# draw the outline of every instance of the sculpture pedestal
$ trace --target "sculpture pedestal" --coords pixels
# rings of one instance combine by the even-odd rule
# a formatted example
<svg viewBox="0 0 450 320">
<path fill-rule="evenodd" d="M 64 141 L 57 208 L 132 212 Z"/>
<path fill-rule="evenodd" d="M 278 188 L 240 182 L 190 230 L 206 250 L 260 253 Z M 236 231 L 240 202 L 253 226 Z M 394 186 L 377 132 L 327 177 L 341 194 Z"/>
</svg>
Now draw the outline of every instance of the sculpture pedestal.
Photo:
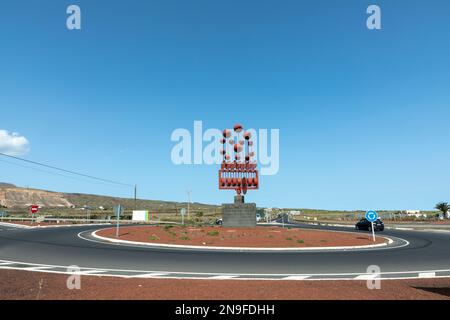
<svg viewBox="0 0 450 320">
<path fill-rule="evenodd" d="M 256 203 L 244 203 L 244 196 L 236 195 L 233 204 L 222 204 L 223 227 L 256 227 Z"/>
</svg>

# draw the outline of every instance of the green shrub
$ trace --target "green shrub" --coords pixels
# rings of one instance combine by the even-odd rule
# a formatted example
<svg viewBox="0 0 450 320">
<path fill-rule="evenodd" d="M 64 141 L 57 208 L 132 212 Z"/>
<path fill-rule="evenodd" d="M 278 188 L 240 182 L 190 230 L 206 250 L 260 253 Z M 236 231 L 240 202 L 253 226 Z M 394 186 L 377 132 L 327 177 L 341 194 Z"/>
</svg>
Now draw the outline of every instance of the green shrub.
<svg viewBox="0 0 450 320">
<path fill-rule="evenodd" d="M 287 237 L 286 240 L 290 241 L 293 240 L 291 237 Z"/>
<path fill-rule="evenodd" d="M 215 230 L 211 231 L 206 234 L 209 236 L 218 236 L 219 235 L 219 231 Z"/>
<path fill-rule="evenodd" d="M 150 236 L 149 239 L 151 241 L 156 241 L 161 239 L 156 235 L 154 234 Z"/>
<path fill-rule="evenodd" d="M 171 231 L 169 231 L 169 235 L 173 238 L 177 238 L 175 237 L 177 236 L 175 232 Z"/>
<path fill-rule="evenodd" d="M 300 243 L 303 244 L 304 242 L 304 240 L 300 239 L 296 241 L 298 242 L 296 243 Z"/>
<path fill-rule="evenodd" d="M 186 236 L 183 236 L 178 239 L 182 240 L 190 240 L 190 238 Z"/>
</svg>

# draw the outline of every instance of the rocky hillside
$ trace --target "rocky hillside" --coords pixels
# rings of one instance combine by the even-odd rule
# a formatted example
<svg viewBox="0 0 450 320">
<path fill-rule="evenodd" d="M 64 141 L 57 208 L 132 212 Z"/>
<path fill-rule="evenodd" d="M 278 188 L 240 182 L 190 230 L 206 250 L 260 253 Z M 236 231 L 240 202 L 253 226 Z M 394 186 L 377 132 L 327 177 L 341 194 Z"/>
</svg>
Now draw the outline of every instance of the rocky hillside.
<svg viewBox="0 0 450 320">
<path fill-rule="evenodd" d="M 10 185 L 2 184 L 0 187 L 0 205 L 5 206 L 9 208 L 24 208 L 34 204 L 44 207 L 66 207 L 68 208 L 74 205 L 64 198 L 64 194 L 60 193 L 46 191 L 33 189 L 29 189 L 19 188 Z"/>
<path fill-rule="evenodd" d="M 134 199 L 113 197 L 97 195 L 73 193 L 63 193 L 34 189 L 22 188 L 6 183 L 0 183 L 0 205 L 16 211 L 27 208 L 34 203 L 44 208 L 79 208 L 88 207 L 94 210 L 101 208 L 105 209 L 110 209 L 117 204 L 121 204 L 128 210 L 132 210 L 133 208 L 149 210 L 156 212 L 167 212 L 165 213 L 178 212 L 183 207 L 187 207 L 186 203 L 168 201 L 148 200 L 138 199 L 135 204 Z M 197 203 L 191 203 L 191 210 L 194 212 L 202 212 L 206 213 L 215 212 L 219 206 Z"/>
</svg>

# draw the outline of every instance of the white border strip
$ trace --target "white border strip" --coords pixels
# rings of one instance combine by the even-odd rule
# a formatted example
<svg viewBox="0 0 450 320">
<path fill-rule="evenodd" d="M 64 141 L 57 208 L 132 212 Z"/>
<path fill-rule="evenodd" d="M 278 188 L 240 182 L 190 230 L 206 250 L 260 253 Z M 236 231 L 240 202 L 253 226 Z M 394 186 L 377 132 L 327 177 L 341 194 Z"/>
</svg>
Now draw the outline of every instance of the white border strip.
<svg viewBox="0 0 450 320">
<path fill-rule="evenodd" d="M 110 229 L 106 228 L 104 229 L 96 230 L 90 233 L 94 238 L 111 243 L 122 244 L 145 246 L 160 248 L 194 249 L 209 250 L 217 250 L 240 251 L 288 251 L 292 252 L 303 251 L 323 251 L 336 250 L 367 249 L 383 247 L 393 243 L 393 239 L 386 237 L 381 237 L 388 240 L 388 243 L 384 243 L 372 245 L 356 246 L 346 246 L 324 247 L 314 247 L 292 248 L 264 248 L 242 247 L 222 247 L 182 245 L 162 244 L 133 241 L 116 239 L 100 236 L 96 233 L 103 230 Z M 81 232 L 77 236 L 83 239 L 88 240 L 80 236 Z"/>
</svg>

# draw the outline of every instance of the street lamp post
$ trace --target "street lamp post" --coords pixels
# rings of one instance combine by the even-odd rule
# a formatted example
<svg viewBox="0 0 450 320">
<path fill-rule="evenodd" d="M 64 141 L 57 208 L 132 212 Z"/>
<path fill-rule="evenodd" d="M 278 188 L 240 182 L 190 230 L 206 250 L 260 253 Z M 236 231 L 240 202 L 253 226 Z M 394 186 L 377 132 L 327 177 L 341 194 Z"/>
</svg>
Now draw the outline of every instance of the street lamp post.
<svg viewBox="0 0 450 320">
<path fill-rule="evenodd" d="M 188 200 L 188 210 L 187 208 L 188 222 L 190 219 L 190 210 L 191 196 L 192 190 L 187 190 Z"/>
</svg>

